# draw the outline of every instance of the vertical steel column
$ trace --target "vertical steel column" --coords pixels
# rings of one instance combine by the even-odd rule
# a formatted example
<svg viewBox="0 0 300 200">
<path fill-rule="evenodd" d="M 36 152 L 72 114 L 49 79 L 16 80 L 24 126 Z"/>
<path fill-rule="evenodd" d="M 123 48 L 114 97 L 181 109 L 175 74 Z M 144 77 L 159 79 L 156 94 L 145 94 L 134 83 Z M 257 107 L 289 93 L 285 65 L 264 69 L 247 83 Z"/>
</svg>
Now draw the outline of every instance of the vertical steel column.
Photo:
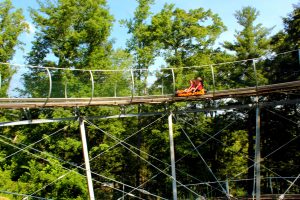
<svg viewBox="0 0 300 200">
<path fill-rule="evenodd" d="M 256 134 L 255 151 L 255 188 L 256 190 L 255 194 L 256 200 L 260 200 L 261 193 L 260 188 L 261 183 L 260 170 L 261 153 L 260 150 L 260 109 L 258 103 L 258 97 L 256 97 L 257 99 L 256 98 L 257 103 L 256 108 Z"/>
<path fill-rule="evenodd" d="M 88 151 L 87 144 L 85 128 L 83 119 L 80 116 L 79 120 L 80 126 L 80 130 L 82 142 L 83 148 L 83 152 L 85 163 L 86 173 L 87 177 L 88 187 L 89 192 L 90 200 L 95 200 L 93 186 L 91 173 L 90 166 Z"/>
<path fill-rule="evenodd" d="M 269 182 L 271 194 L 273 194 L 272 180 L 271 176 L 269 179 Z"/>
<path fill-rule="evenodd" d="M 300 49 L 298 49 L 298 59 L 300 65 Z"/>
<path fill-rule="evenodd" d="M 175 162 L 175 154 L 174 147 L 173 132 L 173 128 L 172 119 L 173 115 L 171 112 L 170 115 L 168 117 L 169 134 L 170 144 L 170 149 L 171 161 L 172 179 L 173 198 L 173 200 L 177 200 L 177 190 L 176 179 Z"/>
<path fill-rule="evenodd" d="M 227 177 L 226 182 L 226 189 L 227 197 L 230 197 L 230 192 L 229 185 L 229 181 Z"/>
</svg>

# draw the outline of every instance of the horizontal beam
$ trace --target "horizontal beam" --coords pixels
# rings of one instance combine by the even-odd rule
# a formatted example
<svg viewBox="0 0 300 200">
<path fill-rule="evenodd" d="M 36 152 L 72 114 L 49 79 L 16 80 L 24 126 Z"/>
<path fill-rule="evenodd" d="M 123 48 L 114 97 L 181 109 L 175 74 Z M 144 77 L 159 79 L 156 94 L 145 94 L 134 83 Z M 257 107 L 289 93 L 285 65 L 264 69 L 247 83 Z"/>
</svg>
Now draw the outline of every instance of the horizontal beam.
<svg viewBox="0 0 300 200">
<path fill-rule="evenodd" d="M 12 126 L 21 125 L 38 124 L 47 123 L 51 123 L 64 121 L 68 121 L 77 120 L 77 117 L 71 117 L 67 118 L 61 118 L 45 119 L 40 119 L 26 120 L 10 122 L 2 122 L 0 123 L 0 127 Z"/>
<path fill-rule="evenodd" d="M 45 123 L 49 123 L 67 121 L 73 121 L 79 119 L 76 117 L 69 117 L 67 118 L 62 118 L 44 119 L 40 119 L 26 120 L 10 122 L 0 122 L 0 127 L 14 126 L 19 125 L 38 124 Z M 218 111 L 223 110 L 244 109 L 249 109 L 257 105 L 255 104 L 247 104 L 243 105 L 234 105 L 217 107 L 211 108 L 193 109 L 189 108 L 184 110 L 177 111 L 173 111 L 173 114 L 179 114 L 194 113 L 201 112 Z M 166 114 L 166 112 L 149 112 L 149 113 L 127 114 L 123 114 L 108 116 L 90 116 L 84 118 L 91 120 L 104 119 L 124 118 L 139 117 L 141 117 L 158 116 Z M 286 100 L 270 102 L 260 102 L 259 105 L 260 107 L 264 107 L 282 105 L 295 104 L 299 103 L 300 105 L 300 99 L 293 99 L 289 100 Z"/>
</svg>

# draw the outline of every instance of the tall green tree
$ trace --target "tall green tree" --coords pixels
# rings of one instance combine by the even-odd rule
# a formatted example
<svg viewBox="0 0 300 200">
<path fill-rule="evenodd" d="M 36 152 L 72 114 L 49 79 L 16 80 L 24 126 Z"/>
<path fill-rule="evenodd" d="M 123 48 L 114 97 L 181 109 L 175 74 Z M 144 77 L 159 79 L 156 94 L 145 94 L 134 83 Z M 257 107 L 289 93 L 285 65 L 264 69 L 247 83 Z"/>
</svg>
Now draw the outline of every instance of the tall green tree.
<svg viewBox="0 0 300 200">
<path fill-rule="evenodd" d="M 10 61 L 13 57 L 16 51 L 16 47 L 20 47 L 23 43 L 18 39 L 21 34 L 27 31 L 29 27 L 25 20 L 24 15 L 23 17 L 22 9 L 15 10 L 10 0 L 5 0 L 0 3 L 0 62 L 6 62 Z M 1 79 L 0 86 L 0 96 L 5 97 L 13 72 L 13 71 L 9 66 L 5 65 L 1 65 L 0 74 Z"/>
<path fill-rule="evenodd" d="M 151 14 L 150 10 L 150 6 L 154 3 L 154 0 L 137 0 L 138 5 L 134 13 L 134 18 L 127 20 L 123 20 L 122 22 L 128 29 L 128 33 L 132 36 L 127 42 L 127 49 L 133 56 L 134 62 L 133 69 L 135 69 L 134 73 L 136 84 L 135 91 L 136 95 L 145 95 L 147 92 L 146 88 L 147 86 L 148 72 L 141 69 L 148 69 L 153 62 L 155 57 L 155 52 L 156 48 L 151 36 L 152 34 L 150 26 L 147 22 Z M 139 186 L 141 177 L 140 178 L 141 164 L 140 159 L 138 157 L 136 167 L 136 185 Z M 139 132 L 137 136 L 137 146 L 140 150 L 143 142 L 142 132 Z M 138 129 L 141 128 L 143 123 L 141 118 L 139 116 L 138 121 Z M 139 104 L 138 108 L 138 113 L 142 113 L 142 108 Z"/>
<path fill-rule="evenodd" d="M 287 52 L 292 50 L 293 52 L 286 54 L 277 56 L 274 58 L 269 60 L 266 72 L 266 76 L 268 77 L 270 83 L 274 83 L 298 80 L 300 75 L 299 72 L 299 52 L 296 51 L 300 48 L 300 5 L 295 5 L 293 10 L 287 17 L 283 18 L 284 30 L 280 31 L 272 37 L 271 43 L 273 51 L 277 53 Z"/>
<path fill-rule="evenodd" d="M 252 7 L 248 6 L 243 8 L 244 9 L 235 12 L 235 17 L 238 23 L 242 28 L 242 30 L 236 32 L 235 37 L 237 41 L 231 42 L 225 41 L 223 45 L 227 50 L 233 51 L 236 55 L 236 60 L 245 60 L 259 57 L 267 53 L 270 49 L 270 39 L 268 36 L 273 28 L 268 28 L 264 27 L 261 23 L 256 24 L 255 21 L 259 15 L 259 11 Z M 258 82 L 259 83 L 266 83 L 266 80 L 263 75 L 263 70 L 261 65 L 257 64 L 256 69 L 257 71 L 256 76 L 253 67 L 253 63 L 248 62 L 241 65 L 236 65 L 232 66 L 229 70 L 231 73 L 231 79 L 235 81 L 238 86 L 254 86 L 256 83 L 256 77 Z"/>
<path fill-rule="evenodd" d="M 128 33 L 131 37 L 127 42 L 127 49 L 133 56 L 135 65 L 133 67 L 135 70 L 136 68 L 135 75 L 137 82 L 137 94 L 140 95 L 146 94 L 145 90 L 147 82 L 148 73 L 139 69 L 148 69 L 151 64 L 153 64 L 156 49 L 153 41 L 151 35 L 153 34 L 149 24 L 147 21 L 151 15 L 150 8 L 151 5 L 154 4 L 154 0 L 137 0 L 138 5 L 134 13 L 134 17 L 132 19 L 120 21 L 128 28 Z"/>
<path fill-rule="evenodd" d="M 262 140 L 263 141 L 269 141 L 264 143 L 264 150 L 263 154 L 267 155 L 271 152 L 276 152 L 264 159 L 264 165 L 269 169 L 274 169 L 271 173 L 270 171 L 264 172 L 269 176 L 276 176 L 275 173 L 280 174 L 280 176 L 289 177 L 297 176 L 299 169 L 299 146 L 295 138 L 295 137 L 299 131 L 299 127 L 295 122 L 299 121 L 299 104 L 292 104 L 279 107 L 270 108 L 266 110 L 262 120 L 268 121 L 265 126 L 263 131 L 273 134 L 264 134 Z M 299 59 L 300 37 L 300 4 L 294 6 L 293 11 L 287 16 L 283 18 L 284 29 L 273 36 L 271 41 L 272 51 L 279 55 L 269 58 L 266 62 L 266 75 L 270 83 L 281 83 L 291 81 L 295 81 L 300 79 L 300 73 L 299 69 L 300 65 Z M 270 101 L 276 101 L 290 99 L 298 99 L 299 95 L 296 93 L 291 94 L 276 94 L 268 95 L 267 98 Z M 273 191 L 280 193 L 284 193 L 288 186 L 285 181 L 280 180 L 280 183 L 273 186 Z M 299 188 L 291 188 L 290 193 L 299 193 Z M 276 151 L 278 147 L 288 143 L 285 147 L 277 151 Z"/>
<path fill-rule="evenodd" d="M 111 30 L 113 19 L 109 12 L 105 0 L 68 0 L 46 1 L 39 0 L 39 9 L 31 9 L 31 15 L 37 30 L 32 49 L 27 58 L 29 64 L 50 67 L 85 69 L 108 69 L 117 68 L 116 63 L 118 62 L 112 60 L 118 56 L 112 55 L 112 44 L 108 39 Z M 57 179 L 56 175 L 56 169 L 66 167 L 73 167 L 62 161 L 79 164 L 82 162 L 82 149 L 79 134 L 69 134 L 79 132 L 78 122 L 75 122 L 70 129 L 64 129 L 58 137 L 48 139 L 46 143 L 40 144 L 36 148 L 62 159 L 54 164 L 46 163 L 38 159 L 32 168 L 30 157 L 21 156 L 15 157 L 13 164 L 14 171 L 13 176 L 15 181 L 25 182 L 31 185 L 28 190 L 33 192 Z M 91 96 L 91 79 L 90 72 L 59 70 L 50 70 L 52 80 L 53 88 L 51 97 L 87 97 Z M 51 195 L 52 197 L 61 193 L 67 198 L 74 199 L 81 199 L 86 198 L 87 192 L 87 185 L 78 178 L 67 177 L 44 190 L 36 194 L 44 196 Z M 43 97 L 47 96 L 48 90 L 48 76 L 45 69 L 36 68 L 29 71 L 24 76 L 24 93 L 31 97 Z M 27 144 L 32 143 L 40 138 L 42 132 L 49 132 L 61 128 L 61 124 L 57 126 L 52 124 L 44 124 L 39 127 L 31 127 L 30 131 L 24 128 L 20 133 L 22 140 L 18 141 Z M 32 110 L 28 111 L 33 118 L 44 118 L 67 117 L 74 115 L 74 110 L 62 109 Z M 101 73 L 94 73 L 94 77 L 95 85 L 100 85 L 104 79 L 109 79 L 113 76 Z M 83 109 L 79 111 L 88 115 L 92 111 L 88 109 Z M 93 109 L 96 114 L 101 115 L 100 109 Z M 48 171 L 50 174 L 35 174 L 39 172 Z M 123 55 L 120 53 L 124 57 L 119 60 L 126 60 L 128 56 Z M 124 68 L 128 64 L 124 64 L 118 68 Z M 70 191 L 74 192 L 74 195 L 70 194 Z M 109 84 L 108 80 L 103 83 Z M 117 79 L 114 75 L 114 80 Z"/>
<path fill-rule="evenodd" d="M 106 69 L 110 68 L 109 56 L 111 52 L 111 44 L 108 40 L 112 26 L 113 18 L 109 12 L 105 1 L 101 0 L 90 1 L 78 0 L 43 1 L 39 0 L 40 9 L 31 9 L 31 15 L 37 28 L 37 32 L 33 44 L 32 50 L 28 56 L 28 64 L 66 68 L 74 68 L 81 69 L 85 68 L 92 69 Z M 60 98 L 64 92 L 64 85 L 68 82 L 71 87 L 69 93 L 74 95 L 81 96 L 86 94 L 90 94 L 90 88 L 83 81 L 88 82 L 90 78 L 88 73 L 77 72 L 71 73 L 57 71 L 53 71 L 53 81 L 57 83 L 53 95 Z M 25 78 L 25 87 L 27 92 L 34 91 L 45 93 L 45 88 L 41 87 L 43 85 L 33 84 L 33 80 L 47 81 L 47 77 L 42 77 L 43 70 L 32 70 Z M 77 89 L 82 87 L 82 91 Z"/>
<path fill-rule="evenodd" d="M 164 8 L 158 13 L 152 17 L 152 24 L 153 36 L 159 45 L 161 54 L 165 59 L 169 67 L 177 68 L 176 73 L 176 86 L 182 86 L 183 82 L 186 82 L 183 77 L 187 77 L 187 80 L 191 79 L 193 75 L 188 76 L 188 70 L 183 71 L 181 67 L 201 64 L 196 62 L 195 63 L 196 57 L 203 57 L 207 61 L 213 45 L 218 36 L 226 29 L 219 16 L 210 10 L 205 10 L 202 8 L 192 9 L 188 11 L 179 8 L 175 8 L 174 4 L 165 4 Z M 170 70 L 165 70 L 167 75 L 165 78 L 170 80 Z"/>
<path fill-rule="evenodd" d="M 264 54 L 268 50 L 270 49 L 270 39 L 267 37 L 270 33 L 271 29 L 263 27 L 261 23 L 255 24 L 255 21 L 259 15 L 259 11 L 252 7 L 248 6 L 243 8 L 242 10 L 236 11 L 234 15 L 236 19 L 238 24 L 242 27 L 242 31 L 236 31 L 235 37 L 236 41 L 232 43 L 228 41 L 224 42 L 224 47 L 229 50 L 236 52 L 237 59 L 249 59 L 258 57 Z"/>
<path fill-rule="evenodd" d="M 236 41 L 232 43 L 227 41 L 223 43 L 224 48 L 234 52 L 237 60 L 242 60 L 255 58 L 259 57 L 263 55 L 270 50 L 270 40 L 268 36 L 271 30 L 262 26 L 262 24 L 255 24 L 256 20 L 260 13 L 254 8 L 249 6 L 235 12 L 235 16 L 238 24 L 242 27 L 242 31 L 236 31 L 235 37 Z M 266 83 L 266 79 L 263 75 L 263 65 L 256 64 L 256 75 L 253 66 L 253 62 L 248 62 L 246 63 L 233 65 L 228 67 L 228 73 L 230 73 L 230 77 L 233 81 L 234 86 L 241 87 L 250 86 L 255 86 L 256 82 L 256 77 L 258 83 Z M 251 167 L 254 162 L 250 159 L 254 157 L 254 141 L 255 125 L 253 119 L 255 119 L 255 115 L 254 111 L 249 112 L 245 121 L 248 138 L 248 155 L 249 157 L 247 165 L 248 165 L 248 178 L 253 178 L 253 167 Z M 248 195 L 251 195 L 253 187 L 252 188 L 252 183 L 249 182 L 247 189 Z M 245 98 L 241 99 L 238 99 L 242 102 L 248 101 L 248 102 L 253 100 L 250 98 Z"/>
</svg>

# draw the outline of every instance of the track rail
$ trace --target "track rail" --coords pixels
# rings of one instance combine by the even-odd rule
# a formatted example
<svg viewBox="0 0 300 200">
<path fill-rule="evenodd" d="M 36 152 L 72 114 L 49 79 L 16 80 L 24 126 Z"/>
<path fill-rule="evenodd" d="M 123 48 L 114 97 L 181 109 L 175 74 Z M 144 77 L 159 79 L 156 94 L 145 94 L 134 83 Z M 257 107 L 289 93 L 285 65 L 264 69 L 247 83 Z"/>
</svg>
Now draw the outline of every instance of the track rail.
<svg viewBox="0 0 300 200">
<path fill-rule="evenodd" d="M 251 96 L 261 96 L 270 94 L 275 93 L 280 93 L 295 92 L 300 91 L 300 81 L 289 82 L 269 85 L 254 87 L 240 88 L 236 89 L 222 90 L 211 92 L 201 96 L 177 97 L 173 95 L 142 96 L 126 97 L 104 97 L 82 98 L 0 98 L 0 108 L 31 108 L 54 107 L 70 107 L 93 106 L 114 106 L 134 104 L 159 104 L 172 102 L 187 101 L 198 101 L 210 99 L 233 98 Z"/>
</svg>

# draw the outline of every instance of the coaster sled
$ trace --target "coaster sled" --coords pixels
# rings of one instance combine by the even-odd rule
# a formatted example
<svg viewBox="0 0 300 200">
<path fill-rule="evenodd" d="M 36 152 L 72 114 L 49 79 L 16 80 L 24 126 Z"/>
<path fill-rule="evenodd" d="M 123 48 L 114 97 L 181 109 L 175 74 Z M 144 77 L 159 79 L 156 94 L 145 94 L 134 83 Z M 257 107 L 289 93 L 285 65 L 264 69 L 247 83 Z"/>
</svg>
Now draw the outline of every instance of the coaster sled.
<svg viewBox="0 0 300 200">
<path fill-rule="evenodd" d="M 180 90 L 176 91 L 176 92 L 175 96 L 180 97 L 194 96 L 198 96 L 203 95 L 205 94 L 205 90 L 203 89 L 200 90 L 196 92 L 184 92 L 184 90 Z"/>
</svg>

